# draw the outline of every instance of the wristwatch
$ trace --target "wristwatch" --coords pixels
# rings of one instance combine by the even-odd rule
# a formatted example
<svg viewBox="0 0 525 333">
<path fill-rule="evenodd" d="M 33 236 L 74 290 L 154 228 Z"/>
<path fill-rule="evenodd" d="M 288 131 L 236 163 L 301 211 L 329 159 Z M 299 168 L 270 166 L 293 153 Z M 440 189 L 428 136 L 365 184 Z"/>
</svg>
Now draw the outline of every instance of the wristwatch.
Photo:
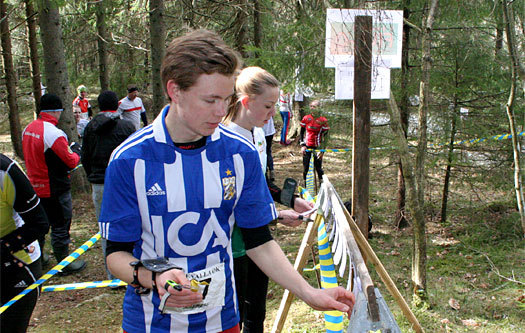
<svg viewBox="0 0 525 333">
<path fill-rule="evenodd" d="M 128 264 L 133 267 L 133 281 L 129 284 L 135 289 L 135 293 L 138 295 L 145 295 L 149 294 L 150 290 L 150 289 L 145 287 L 141 285 L 139 280 L 138 277 L 138 272 L 139 268 L 143 266 L 142 262 L 139 260 L 135 261 L 133 261 Z"/>
<path fill-rule="evenodd" d="M 157 291 L 156 279 L 156 275 L 165 272 L 169 270 L 176 269 L 182 270 L 183 269 L 172 263 L 170 263 L 168 259 L 164 257 L 159 257 L 155 259 L 145 259 L 139 262 L 143 267 L 152 272 L 152 281 L 153 289 Z"/>
</svg>

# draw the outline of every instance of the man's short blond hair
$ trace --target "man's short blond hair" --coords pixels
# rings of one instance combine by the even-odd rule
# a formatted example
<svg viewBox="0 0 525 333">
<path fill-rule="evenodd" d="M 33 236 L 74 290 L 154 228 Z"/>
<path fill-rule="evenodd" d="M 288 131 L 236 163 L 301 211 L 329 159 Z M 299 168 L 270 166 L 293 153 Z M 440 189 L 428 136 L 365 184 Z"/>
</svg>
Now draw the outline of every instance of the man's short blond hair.
<svg viewBox="0 0 525 333">
<path fill-rule="evenodd" d="M 235 75 L 239 70 L 241 63 L 238 53 L 226 44 L 218 34 L 207 30 L 195 30 L 173 40 L 166 49 L 166 53 L 161 68 L 161 76 L 163 85 L 165 91 L 168 80 L 173 80 L 179 87 L 183 91 L 187 90 L 194 85 L 200 75 L 217 73 L 227 76 Z"/>
</svg>

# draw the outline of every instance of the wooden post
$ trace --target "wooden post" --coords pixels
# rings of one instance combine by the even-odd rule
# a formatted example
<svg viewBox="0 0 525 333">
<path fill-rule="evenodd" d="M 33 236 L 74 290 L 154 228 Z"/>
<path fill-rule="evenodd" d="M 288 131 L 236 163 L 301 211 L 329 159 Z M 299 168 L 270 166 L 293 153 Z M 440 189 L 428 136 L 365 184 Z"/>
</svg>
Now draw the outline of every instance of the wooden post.
<svg viewBox="0 0 525 333">
<path fill-rule="evenodd" d="M 299 251 L 294 264 L 294 268 L 302 275 L 302 271 L 306 264 L 308 256 L 307 250 L 312 246 L 315 241 L 317 233 L 317 229 L 320 223 L 323 218 L 322 214 L 317 213 L 314 222 L 309 222 L 301 243 Z M 277 333 L 281 332 L 286 320 L 288 312 L 294 298 L 294 294 L 290 293 L 289 290 L 285 290 L 271 331 L 273 333 Z"/>
<path fill-rule="evenodd" d="M 371 80 L 372 44 L 372 16 L 356 16 L 354 33 L 355 39 L 355 48 L 354 67 L 355 71 L 354 80 L 353 135 L 352 170 L 352 215 L 355 216 L 357 223 L 363 235 L 368 239 L 368 208 L 369 186 L 369 154 L 370 132 L 370 114 Z"/>
</svg>

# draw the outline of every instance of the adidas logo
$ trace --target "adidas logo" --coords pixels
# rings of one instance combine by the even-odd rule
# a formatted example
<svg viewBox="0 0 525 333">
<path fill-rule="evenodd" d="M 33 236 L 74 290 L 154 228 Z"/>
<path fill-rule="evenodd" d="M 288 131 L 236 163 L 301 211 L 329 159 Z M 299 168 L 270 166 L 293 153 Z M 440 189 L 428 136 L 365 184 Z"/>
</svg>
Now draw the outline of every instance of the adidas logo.
<svg viewBox="0 0 525 333">
<path fill-rule="evenodd" d="M 146 193 L 147 196 L 161 195 L 165 195 L 166 194 L 164 190 L 157 184 L 159 183 L 155 183 Z"/>
<path fill-rule="evenodd" d="M 26 288 L 28 286 L 24 280 L 21 280 L 21 281 L 17 283 L 14 287 L 15 288 Z"/>
</svg>

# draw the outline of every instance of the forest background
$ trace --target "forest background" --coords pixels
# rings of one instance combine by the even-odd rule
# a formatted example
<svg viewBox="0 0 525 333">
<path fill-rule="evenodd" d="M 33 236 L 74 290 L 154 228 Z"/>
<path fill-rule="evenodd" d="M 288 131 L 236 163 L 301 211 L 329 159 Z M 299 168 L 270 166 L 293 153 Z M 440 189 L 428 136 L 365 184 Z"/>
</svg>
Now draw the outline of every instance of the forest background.
<svg viewBox="0 0 525 333">
<path fill-rule="evenodd" d="M 327 148 L 351 148 L 352 102 L 334 100 L 334 70 L 324 68 L 325 13 L 327 8 L 355 8 L 404 10 L 403 68 L 391 72 L 392 99 L 372 101 L 371 148 L 370 161 L 370 211 L 374 222 L 371 243 L 427 331 L 474 330 L 492 332 L 515 332 L 524 330 L 525 247 L 520 133 L 525 127 L 524 93 L 525 2 L 512 0 L 294 1 L 234 0 L 215 1 L 107 0 L 100 1 L 0 0 L 3 75 L 0 82 L 0 130 L 2 151 L 23 162 L 20 146 L 21 130 L 31 120 L 38 101 L 40 82 L 63 99 L 65 108 L 59 124 L 71 140 L 78 140 L 71 107 L 76 85 L 87 85 L 96 112 L 96 95 L 102 90 L 111 89 L 124 98 L 129 82 L 139 85 L 151 121 L 165 102 L 159 80 L 160 61 L 168 42 L 190 28 L 206 28 L 216 31 L 243 55 L 246 65 L 261 66 L 275 75 L 290 92 L 301 85 L 323 102 L 323 113 L 329 118 L 332 128 Z M 32 323 L 36 331 L 52 331 L 57 328 L 69 331 L 119 329 L 120 294 L 97 291 L 79 291 L 55 295 L 44 294 L 38 306 Z M 74 172 L 73 177 L 75 193 L 75 238 L 79 245 L 97 231 L 84 172 Z M 351 197 L 351 153 L 326 153 L 325 168 L 343 199 Z M 276 147 L 278 182 L 291 175 L 301 180 L 300 158 L 296 144 L 289 147 Z M 299 306 L 291 315 L 290 331 L 315 331 L 323 329 L 320 314 Z M 302 236 L 295 229 L 278 228 L 276 236 L 292 259 Z M 409 325 L 386 291 L 382 290 L 403 330 L 409 330 Z M 270 297 L 268 327 L 278 305 L 279 288 L 273 287 Z M 101 279 L 103 275 L 99 266 L 91 265 L 84 278 Z M 291 137 L 297 137 L 297 123 L 304 111 L 297 103 Z M 104 308 L 104 320 L 88 320 L 100 310 Z M 100 262 L 100 255 L 90 251 L 86 255 L 94 262 Z M 492 136 L 514 132 L 513 137 L 497 140 Z M 458 143 L 479 138 L 489 138 L 477 143 Z"/>
</svg>

